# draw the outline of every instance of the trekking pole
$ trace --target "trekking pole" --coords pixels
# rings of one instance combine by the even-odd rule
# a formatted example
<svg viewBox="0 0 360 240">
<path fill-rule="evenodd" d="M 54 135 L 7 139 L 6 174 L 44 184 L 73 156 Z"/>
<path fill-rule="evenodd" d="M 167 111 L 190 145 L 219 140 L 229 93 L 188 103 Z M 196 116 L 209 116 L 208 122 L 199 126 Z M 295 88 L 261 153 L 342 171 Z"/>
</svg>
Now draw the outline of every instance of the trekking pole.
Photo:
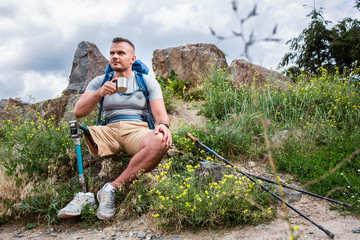
<svg viewBox="0 0 360 240">
<path fill-rule="evenodd" d="M 327 201 L 335 203 L 349 208 L 352 208 L 352 205 L 348 203 L 344 203 L 327 197 L 310 192 L 309 192 L 305 190 L 289 186 L 285 184 L 281 183 L 280 183 L 281 186 L 289 189 L 293 190 L 310 195 L 321 199 L 327 200 Z M 269 183 L 275 184 L 279 184 L 275 181 L 258 176 L 248 173 L 251 176 L 263 181 L 265 181 Z"/>
<path fill-rule="evenodd" d="M 218 154 L 208 147 L 202 143 L 200 142 L 198 138 L 194 138 L 189 132 L 185 135 L 190 138 L 193 142 L 200 146 L 204 148 L 215 156 L 219 158 L 227 164 L 233 167 L 234 168 L 253 182 L 259 184 L 262 189 L 265 191 L 269 193 L 278 200 L 282 202 L 291 209 L 310 222 L 324 232 L 332 239 L 333 239 L 335 235 L 331 232 L 315 222 L 308 217 L 303 213 L 298 210 L 294 207 L 285 201 L 279 196 L 270 190 L 270 189 L 263 185 L 258 183 L 257 181 L 248 174 L 236 168 L 233 164 L 223 157 Z"/>
<path fill-rule="evenodd" d="M 81 142 L 82 132 L 79 130 L 87 130 L 87 127 L 80 124 L 77 120 L 74 120 L 69 122 L 70 128 L 71 136 L 74 140 L 76 147 L 77 158 L 79 177 L 79 182 L 82 189 L 82 192 L 86 193 L 87 192 L 87 188 L 84 176 L 83 164 L 81 150 Z"/>
<path fill-rule="evenodd" d="M 352 206 L 352 205 L 348 203 L 344 203 L 327 197 L 310 192 L 309 192 L 305 190 L 293 187 L 283 183 L 279 183 L 275 181 L 259 176 L 248 173 L 247 174 L 249 175 L 260 180 L 273 184 L 281 185 L 283 187 L 296 191 L 310 195 L 315 197 L 329 201 L 346 207 L 351 208 Z M 211 162 L 215 164 L 217 164 L 213 162 L 208 160 L 202 160 L 205 161 Z"/>
</svg>

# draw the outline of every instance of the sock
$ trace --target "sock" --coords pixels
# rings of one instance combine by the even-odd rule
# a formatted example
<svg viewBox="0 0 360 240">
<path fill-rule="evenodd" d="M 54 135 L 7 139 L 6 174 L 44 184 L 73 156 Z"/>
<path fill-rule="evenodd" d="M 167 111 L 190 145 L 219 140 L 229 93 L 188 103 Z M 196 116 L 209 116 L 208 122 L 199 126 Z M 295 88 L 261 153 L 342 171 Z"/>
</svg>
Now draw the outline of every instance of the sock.
<svg viewBox="0 0 360 240">
<path fill-rule="evenodd" d="M 114 191 L 117 189 L 114 187 L 109 183 L 105 188 L 106 191 Z"/>
</svg>

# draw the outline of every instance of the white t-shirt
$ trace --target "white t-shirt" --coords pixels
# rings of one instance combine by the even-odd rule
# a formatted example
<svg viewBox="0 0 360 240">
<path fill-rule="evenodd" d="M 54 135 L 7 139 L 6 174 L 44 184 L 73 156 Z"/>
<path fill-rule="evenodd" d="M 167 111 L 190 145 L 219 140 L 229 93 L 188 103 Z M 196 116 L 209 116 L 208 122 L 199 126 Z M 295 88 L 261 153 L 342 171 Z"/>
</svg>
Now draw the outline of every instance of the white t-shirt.
<svg viewBox="0 0 360 240">
<path fill-rule="evenodd" d="M 142 91 L 138 91 L 131 95 L 121 95 L 117 93 L 110 95 L 105 95 L 103 105 L 104 114 L 104 118 L 109 118 L 114 117 L 120 115 L 139 115 L 147 117 L 149 115 L 145 97 Z M 149 99 L 150 103 L 153 100 L 163 98 L 161 88 L 159 84 L 155 78 L 152 78 L 147 75 L 143 74 L 144 79 L 149 93 Z M 88 85 L 85 92 L 95 92 L 100 88 L 103 81 L 105 75 L 100 75 L 102 76 L 95 77 Z M 139 89 L 136 78 L 134 73 L 127 81 L 127 89 L 126 93 L 131 93 Z M 111 121 L 110 123 L 114 123 L 121 120 Z M 132 120 L 135 121 L 142 121 L 140 120 Z"/>
</svg>

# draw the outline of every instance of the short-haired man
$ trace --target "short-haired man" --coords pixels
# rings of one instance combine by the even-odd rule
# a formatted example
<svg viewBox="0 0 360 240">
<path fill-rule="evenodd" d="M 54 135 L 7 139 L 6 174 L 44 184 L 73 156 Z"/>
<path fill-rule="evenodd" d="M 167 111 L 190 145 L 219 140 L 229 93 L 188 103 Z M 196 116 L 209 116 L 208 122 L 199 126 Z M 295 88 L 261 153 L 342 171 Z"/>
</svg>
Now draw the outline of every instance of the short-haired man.
<svg viewBox="0 0 360 240">
<path fill-rule="evenodd" d="M 134 179 L 142 172 L 148 172 L 154 169 L 159 163 L 172 143 L 172 137 L 169 128 L 169 119 L 165 107 L 160 86 L 156 79 L 143 74 L 143 76 L 149 90 L 151 111 L 155 121 L 155 130 L 149 129 L 148 123 L 138 118 L 132 119 L 118 119 L 117 116 L 129 115 L 130 116 L 138 115 L 143 116 L 148 114 L 146 100 L 141 90 L 131 95 L 122 95 L 118 94 L 114 82 L 108 81 L 101 86 L 105 75 L 94 78 L 88 85 L 85 92 L 80 98 L 76 104 L 74 111 L 74 115 L 77 119 L 89 115 L 103 96 L 104 117 L 110 119 L 108 124 L 104 126 L 94 126 L 88 127 L 90 132 L 84 135 L 86 143 L 92 155 L 97 156 L 107 156 L 119 153 L 125 151 L 129 154 L 133 155 L 126 169 L 114 181 L 105 184 L 101 190 L 97 193 L 97 199 L 99 203 L 99 207 L 97 213 L 98 218 L 105 220 L 113 217 L 116 211 L 115 206 L 115 191 L 120 190 L 127 184 Z M 137 84 L 136 77 L 132 70 L 132 66 L 136 59 L 134 46 L 129 40 L 122 38 L 114 38 L 110 50 L 110 63 L 111 67 L 114 71 L 114 80 L 120 77 L 126 78 L 127 84 L 127 93 L 135 92 L 139 87 Z M 58 216 L 62 218 L 80 215 L 84 206 L 89 203 L 94 206 L 96 205 L 93 193 L 77 193 L 74 199 L 64 208 L 59 211 Z"/>
</svg>

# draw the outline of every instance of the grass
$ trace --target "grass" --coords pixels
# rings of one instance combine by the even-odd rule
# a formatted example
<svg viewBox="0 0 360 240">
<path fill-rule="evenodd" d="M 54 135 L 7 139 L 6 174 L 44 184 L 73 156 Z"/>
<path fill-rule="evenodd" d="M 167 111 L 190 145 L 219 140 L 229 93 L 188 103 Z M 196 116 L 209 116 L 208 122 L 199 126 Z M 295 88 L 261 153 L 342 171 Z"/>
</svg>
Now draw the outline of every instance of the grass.
<svg viewBox="0 0 360 240">
<path fill-rule="evenodd" d="M 270 152 L 277 170 L 291 174 L 313 192 L 353 204 L 352 213 L 359 214 L 360 166 L 359 147 L 360 104 L 359 86 L 337 74 L 330 75 L 324 70 L 316 77 L 299 76 L 297 83 L 286 88 L 275 87 L 270 78 L 263 87 L 257 88 L 245 85 L 235 88 L 227 71 L 220 68 L 204 79 L 202 91 L 192 92 L 197 95 L 192 98 L 191 92 L 187 90 L 187 85 L 177 79 L 175 75 L 171 78 L 162 80 L 164 95 L 168 97 L 167 108 L 171 108 L 171 99 L 179 97 L 194 101 L 194 99 L 204 99 L 200 113 L 209 119 L 202 128 L 184 124 L 178 129 L 173 131 L 174 145 L 180 150 L 175 155 L 164 159 L 161 165 L 153 172 L 142 176 L 131 184 L 126 192 L 117 195 L 119 217 L 137 217 L 148 213 L 164 228 L 174 229 L 227 226 L 241 224 L 258 224 L 271 219 L 276 215 L 274 200 L 257 186 L 235 173 L 232 168 L 227 168 L 224 178 L 218 181 L 210 178 L 203 179 L 200 185 L 197 173 L 200 158 L 215 161 L 209 153 L 197 148 L 185 134 L 189 132 L 215 151 L 237 165 L 250 160 L 257 162 Z M 10 221 L 20 216 L 30 218 L 32 224 L 45 220 L 51 223 L 59 222 L 55 213 L 73 198 L 73 194 L 81 188 L 70 186 L 70 179 L 77 176 L 75 147 L 69 135 L 68 123 L 55 121 L 55 118 L 43 119 L 36 112 L 28 116 L 19 113 L 17 120 L 0 122 L 0 178 L 5 183 L 0 186 L 0 217 L 2 222 Z M 92 225 L 97 223 L 94 209 L 86 209 L 82 219 L 83 223 Z M 88 180 L 91 191 L 96 192 L 102 183 L 89 176 Z M 84 125 L 95 125 L 96 113 L 83 120 Z M 82 142 L 83 156 L 89 152 Z"/>
<path fill-rule="evenodd" d="M 231 79 L 225 70 L 218 70 L 205 82 L 206 100 L 202 110 L 203 114 L 212 120 L 204 129 L 192 130 L 199 136 L 206 145 L 211 146 L 223 155 L 229 157 L 241 155 L 246 158 L 254 158 L 262 152 L 271 150 L 274 154 L 274 160 L 278 170 L 290 173 L 305 184 L 309 181 L 313 184 L 307 184 L 309 189 L 323 195 L 331 193 L 331 197 L 350 202 L 354 205 L 353 212 L 359 213 L 359 186 L 360 159 L 359 154 L 352 154 L 360 149 L 359 138 L 360 97 L 359 93 L 360 85 L 355 85 L 351 80 L 337 74 L 329 75 L 323 68 L 318 77 L 306 78 L 307 74 L 300 76 L 297 84 L 284 89 L 274 89 L 270 81 L 262 88 L 255 88 L 244 85 L 237 89 L 231 86 Z M 261 126 L 260 115 L 264 120 L 266 128 L 272 141 L 270 150 L 263 146 L 264 130 Z M 281 140 L 276 140 L 276 136 L 285 130 L 290 133 Z M 338 166 L 337 170 L 325 178 L 316 181 L 336 167 Z"/>
</svg>

